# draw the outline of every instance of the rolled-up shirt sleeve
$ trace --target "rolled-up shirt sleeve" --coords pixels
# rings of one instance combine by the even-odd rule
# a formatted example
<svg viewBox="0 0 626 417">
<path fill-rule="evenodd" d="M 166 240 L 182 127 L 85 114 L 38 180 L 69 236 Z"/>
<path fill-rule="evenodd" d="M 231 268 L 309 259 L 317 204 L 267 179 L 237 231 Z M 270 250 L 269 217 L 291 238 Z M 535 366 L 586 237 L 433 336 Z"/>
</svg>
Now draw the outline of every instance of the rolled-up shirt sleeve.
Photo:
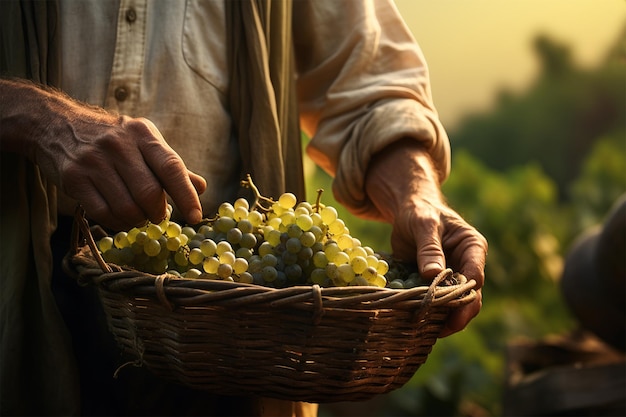
<svg viewBox="0 0 626 417">
<path fill-rule="evenodd" d="M 448 138 L 433 104 L 427 65 L 420 48 L 391 0 L 301 0 L 295 2 L 293 27 L 298 71 L 297 86 L 302 128 L 312 138 L 307 147 L 307 154 L 320 166 L 333 177 L 333 191 L 337 200 L 357 213 L 373 210 L 364 190 L 364 181 L 369 161 L 373 155 L 394 141 L 408 137 L 420 142 L 433 158 L 441 182 L 448 177 L 450 166 L 450 148 Z"/>
</svg>

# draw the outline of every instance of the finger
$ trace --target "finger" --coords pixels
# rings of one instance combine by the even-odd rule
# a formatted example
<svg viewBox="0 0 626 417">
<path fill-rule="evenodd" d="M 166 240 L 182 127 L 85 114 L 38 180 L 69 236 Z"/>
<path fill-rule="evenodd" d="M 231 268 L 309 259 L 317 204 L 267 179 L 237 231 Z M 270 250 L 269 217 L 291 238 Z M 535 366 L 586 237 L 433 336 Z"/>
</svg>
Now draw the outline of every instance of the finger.
<svg viewBox="0 0 626 417">
<path fill-rule="evenodd" d="M 164 219 L 166 215 L 167 203 L 165 190 L 159 181 L 150 169 L 145 163 L 140 154 L 131 161 L 129 160 L 119 160 L 116 166 L 122 180 L 126 185 L 132 198 L 137 206 L 140 207 L 144 214 L 143 221 L 147 219 L 154 223 L 158 223 Z"/>
<path fill-rule="evenodd" d="M 456 239 L 447 239 L 444 245 L 447 247 L 451 247 L 449 259 L 452 263 L 451 267 L 464 275 L 470 280 L 475 280 L 477 284 L 477 288 L 481 288 L 484 283 L 484 270 L 486 262 L 487 250 L 488 245 L 486 239 L 478 232 L 474 229 L 468 230 L 467 228 L 460 232 L 455 234 L 460 237 Z"/>
<path fill-rule="evenodd" d="M 189 224 L 198 224 L 202 219 L 202 213 L 201 204 L 194 184 L 181 158 L 176 154 L 172 152 L 163 157 L 158 161 L 147 161 L 150 165 L 173 202 L 178 208 Z"/>
<path fill-rule="evenodd" d="M 135 200 L 124 179 L 120 176 L 116 170 L 111 170 L 105 176 L 99 175 L 91 178 L 94 187 L 102 197 L 106 203 L 107 211 L 112 218 L 107 219 L 107 222 L 116 224 L 123 229 L 127 229 L 136 224 L 144 222 L 147 218 L 147 214 L 143 209 Z"/>
<path fill-rule="evenodd" d="M 207 185 L 207 183 L 205 179 L 201 176 L 191 171 L 188 171 L 188 174 L 191 181 L 198 195 L 202 194 L 206 191 Z"/>
<path fill-rule="evenodd" d="M 421 227 L 415 227 L 412 229 L 416 243 L 417 254 L 416 252 L 418 267 L 422 276 L 429 279 L 434 277 L 443 270 L 446 264 L 445 257 L 442 247 L 439 231 L 439 223 L 434 221 L 423 222 Z"/>
<path fill-rule="evenodd" d="M 84 186 L 77 186 L 77 195 L 81 196 L 77 200 L 85 211 L 86 217 L 94 222 L 98 225 L 106 228 L 110 230 L 117 231 L 126 229 L 127 224 L 120 217 L 113 215 L 111 208 L 104 197 L 100 193 L 95 185 L 88 178 L 83 182 Z"/>
<path fill-rule="evenodd" d="M 476 291 L 476 298 L 470 303 L 451 312 L 447 319 L 445 327 L 442 330 L 439 335 L 440 338 L 446 337 L 462 330 L 466 327 L 473 318 L 477 316 L 482 306 L 482 292 L 480 289 Z"/>
</svg>

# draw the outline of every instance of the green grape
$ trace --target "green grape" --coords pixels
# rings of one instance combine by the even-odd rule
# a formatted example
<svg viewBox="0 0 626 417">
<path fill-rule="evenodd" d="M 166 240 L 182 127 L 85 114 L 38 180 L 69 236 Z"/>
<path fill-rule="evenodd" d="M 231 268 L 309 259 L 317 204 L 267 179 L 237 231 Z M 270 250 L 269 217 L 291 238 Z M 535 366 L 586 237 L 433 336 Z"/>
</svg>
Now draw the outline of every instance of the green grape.
<svg viewBox="0 0 626 417">
<path fill-rule="evenodd" d="M 350 264 L 342 264 L 337 266 L 336 277 L 336 278 L 340 279 L 343 283 L 350 283 L 355 277 L 355 273 Z"/>
<path fill-rule="evenodd" d="M 220 278 L 225 279 L 229 278 L 231 277 L 233 272 L 233 268 L 231 264 L 225 263 L 221 263 L 217 269 L 217 274 Z"/>
<path fill-rule="evenodd" d="M 128 233 L 124 232 L 117 232 L 113 238 L 113 244 L 114 242 L 116 248 L 121 249 L 130 246 L 130 242 L 128 240 Z"/>
<path fill-rule="evenodd" d="M 192 249 L 191 249 L 188 256 L 189 262 L 190 262 L 194 265 L 199 265 L 203 263 L 205 257 L 200 248 L 194 248 Z"/>
<path fill-rule="evenodd" d="M 156 224 L 150 223 L 147 227 L 146 232 L 149 239 L 156 240 L 163 234 L 163 231 L 160 226 Z"/>
<path fill-rule="evenodd" d="M 239 243 L 240 247 L 251 249 L 255 247 L 257 243 L 257 239 L 255 235 L 252 233 L 244 233 Z"/>
<path fill-rule="evenodd" d="M 345 252 L 341 251 L 337 253 L 333 259 L 333 262 L 338 265 L 349 264 L 350 260 L 349 255 Z"/>
<path fill-rule="evenodd" d="M 278 246 L 280 243 L 281 234 L 282 233 L 277 230 L 270 227 L 268 227 L 266 233 L 264 233 L 264 237 L 266 242 L 267 242 L 273 246 Z"/>
<path fill-rule="evenodd" d="M 181 247 L 181 240 L 179 236 L 174 236 L 176 237 L 169 237 L 167 238 L 166 247 L 169 251 L 173 252 L 177 250 Z"/>
<path fill-rule="evenodd" d="M 131 245 L 135 242 L 137 234 L 140 233 L 140 229 L 136 227 L 134 227 L 128 231 L 127 236 L 128 240 Z"/>
<path fill-rule="evenodd" d="M 296 223 L 300 228 L 303 231 L 308 231 L 313 225 L 313 221 L 311 217 L 308 213 L 304 214 L 301 214 L 296 216 Z"/>
<path fill-rule="evenodd" d="M 276 266 L 278 262 L 278 258 L 272 253 L 268 253 L 261 258 L 263 265 L 268 266 Z"/>
<path fill-rule="evenodd" d="M 296 196 L 292 193 L 286 192 L 281 195 L 278 200 L 278 204 L 283 208 L 285 209 L 289 209 L 295 207 L 297 200 Z"/>
<path fill-rule="evenodd" d="M 366 270 L 368 266 L 367 261 L 364 257 L 360 256 L 356 256 L 350 260 L 350 264 L 352 268 L 356 274 L 361 274 Z"/>
<path fill-rule="evenodd" d="M 306 201 L 298 203 L 294 209 L 294 213 L 297 217 L 300 215 L 310 215 L 312 212 L 312 206 L 307 202 Z"/>
<path fill-rule="evenodd" d="M 287 226 L 287 232 L 286 230 L 287 235 L 291 238 L 299 238 L 303 233 L 302 229 L 296 224 L 292 223 Z"/>
<path fill-rule="evenodd" d="M 232 217 L 234 213 L 234 207 L 231 203 L 227 202 L 223 202 L 218 208 L 218 215 L 221 217 Z"/>
<path fill-rule="evenodd" d="M 385 275 L 389 270 L 389 266 L 388 264 L 385 260 L 381 259 L 380 259 L 376 267 L 377 273 L 381 275 Z"/>
<path fill-rule="evenodd" d="M 250 248 L 244 247 L 242 246 L 236 250 L 235 254 L 237 258 L 243 258 L 247 260 L 250 259 L 253 255 L 253 250 Z"/>
<path fill-rule="evenodd" d="M 142 246 L 146 244 L 144 243 L 149 239 L 146 231 L 140 231 L 135 237 L 135 243 L 136 243 Z"/>
<path fill-rule="evenodd" d="M 337 269 L 338 269 L 337 265 L 331 262 L 328 262 L 325 268 L 326 275 L 327 275 L 329 279 L 334 280 L 334 279 L 337 275 Z"/>
<path fill-rule="evenodd" d="M 174 222 L 170 222 L 165 230 L 165 234 L 166 233 L 168 237 L 175 237 L 179 236 L 182 232 L 182 227 L 178 224 Z"/>
<path fill-rule="evenodd" d="M 273 217 L 269 219 L 268 219 L 266 224 L 271 228 L 276 230 L 279 231 L 282 224 L 281 218 L 279 217 Z"/>
<path fill-rule="evenodd" d="M 363 276 L 357 275 L 350 283 L 349 285 L 352 286 L 371 286 L 371 285 Z"/>
<path fill-rule="evenodd" d="M 246 259 L 242 258 L 236 258 L 233 264 L 233 272 L 238 275 L 242 274 L 242 273 L 247 271 L 248 267 L 248 263 Z"/>
<path fill-rule="evenodd" d="M 401 279 L 394 279 L 387 284 L 388 288 L 397 289 L 403 289 L 405 288 L 404 281 Z"/>
<path fill-rule="evenodd" d="M 328 286 L 330 282 L 328 277 L 324 268 L 316 268 L 311 271 L 310 277 L 310 281 L 315 284 L 317 284 L 323 287 L 327 287 Z"/>
<path fill-rule="evenodd" d="M 254 210 L 249 212 L 247 219 L 252 225 L 253 227 L 257 227 L 263 223 L 264 219 L 263 214 L 257 211 Z"/>
<path fill-rule="evenodd" d="M 204 238 L 202 239 L 211 237 L 213 234 L 213 230 L 212 226 L 205 224 L 203 225 L 202 225 L 198 228 L 197 233 L 204 236 Z"/>
<path fill-rule="evenodd" d="M 344 250 L 354 248 L 352 236 L 344 234 L 339 236 L 336 240 L 338 245 L 340 249 Z"/>
<path fill-rule="evenodd" d="M 369 266 L 360 274 L 369 282 L 373 281 L 376 278 L 377 274 L 375 267 L 371 266 Z"/>
<path fill-rule="evenodd" d="M 240 208 L 244 208 L 247 210 L 249 210 L 250 206 L 248 200 L 242 197 L 241 197 L 237 199 L 236 199 L 233 205 L 234 209 Z"/>
<path fill-rule="evenodd" d="M 336 209 L 334 207 L 330 206 L 326 206 L 319 212 L 322 220 L 324 224 L 330 225 L 331 224 L 336 220 L 338 219 L 338 213 Z"/>
<path fill-rule="evenodd" d="M 114 244 L 114 240 L 111 236 L 106 236 L 99 240 L 98 245 L 99 250 L 103 253 L 104 253 L 113 248 Z"/>
<path fill-rule="evenodd" d="M 314 253 L 312 258 L 313 260 L 313 264 L 318 268 L 325 268 L 328 263 L 328 260 L 325 253 L 323 251 L 319 251 Z"/>
<path fill-rule="evenodd" d="M 297 253 L 301 250 L 302 246 L 302 244 L 299 239 L 295 237 L 290 237 L 285 244 L 286 250 L 292 253 Z"/>
<path fill-rule="evenodd" d="M 377 268 L 379 259 L 377 256 L 373 255 L 368 255 L 366 258 L 369 267 L 370 266 L 376 268 Z"/>
<path fill-rule="evenodd" d="M 368 280 L 370 283 L 378 287 L 384 288 L 387 284 L 387 280 L 386 279 L 383 275 L 379 274 L 372 280 Z"/>
<path fill-rule="evenodd" d="M 298 280 L 303 277 L 302 276 L 302 268 L 297 264 L 286 265 L 284 272 L 287 279 L 287 280 L 294 281 Z"/>
<path fill-rule="evenodd" d="M 324 235 L 322 228 L 316 225 L 313 225 L 309 230 L 308 232 L 312 233 L 315 237 L 316 241 L 319 242 L 323 239 Z"/>
<path fill-rule="evenodd" d="M 224 240 L 219 242 L 218 242 L 216 246 L 216 251 L 215 251 L 217 255 L 221 255 L 226 252 L 233 252 L 233 249 L 231 245 L 228 241 Z"/>
<path fill-rule="evenodd" d="M 190 268 L 184 273 L 184 277 L 187 278 L 194 279 L 199 278 L 202 273 L 199 269 L 195 268 Z"/>
<path fill-rule="evenodd" d="M 335 219 L 332 223 L 328 224 L 328 228 L 329 232 L 333 235 L 337 235 L 344 234 L 346 233 L 346 229 L 344 221 L 340 219 Z"/>
<path fill-rule="evenodd" d="M 312 258 L 313 254 L 313 250 L 309 247 L 302 247 L 302 249 L 297 254 L 299 259 L 305 261 L 303 260 L 308 260 Z"/>
<path fill-rule="evenodd" d="M 314 226 L 320 227 L 323 225 L 323 221 L 320 213 L 314 212 L 310 214 L 310 216 L 311 218 Z"/>
<path fill-rule="evenodd" d="M 223 233 L 227 233 L 232 228 L 236 227 L 236 221 L 231 217 L 223 216 L 225 217 L 220 217 L 216 220 L 214 224 L 214 228 L 218 231 Z"/>
<path fill-rule="evenodd" d="M 278 272 L 275 267 L 271 266 L 264 266 L 261 270 L 261 275 L 262 279 L 266 282 L 271 282 L 275 281 L 278 275 Z"/>
<path fill-rule="evenodd" d="M 219 258 L 218 258 L 221 264 L 223 264 L 234 265 L 236 258 L 234 253 L 230 251 L 229 251 L 219 254 Z"/>
<path fill-rule="evenodd" d="M 247 217 L 249 213 L 248 209 L 244 207 L 236 207 L 234 210 L 232 217 L 238 222 L 242 220 L 247 219 Z"/>
<path fill-rule="evenodd" d="M 239 228 L 235 227 L 227 231 L 226 236 L 227 241 L 231 243 L 233 245 L 240 243 L 241 240 L 243 235 L 242 231 Z"/>
<path fill-rule="evenodd" d="M 216 274 L 219 266 L 220 264 L 219 260 L 216 258 L 211 256 L 204 259 L 203 266 L 204 271 L 210 274 Z"/>
<path fill-rule="evenodd" d="M 216 252 L 217 248 L 217 244 L 211 239 L 204 239 L 201 243 L 199 248 L 204 256 L 207 257 L 213 256 Z"/>
<path fill-rule="evenodd" d="M 254 227 L 250 221 L 247 218 L 243 218 L 237 222 L 237 227 L 241 230 L 243 234 L 247 233 L 251 233 L 254 231 Z"/>
<path fill-rule="evenodd" d="M 285 227 L 291 224 L 295 224 L 295 215 L 293 211 L 289 210 L 287 211 L 286 211 L 280 215 L 281 224 L 285 226 Z"/>
<path fill-rule="evenodd" d="M 175 252 L 174 256 L 174 260 L 177 265 L 182 266 L 187 266 L 189 261 L 187 255 L 186 251 L 182 248 L 181 248 Z"/>
<path fill-rule="evenodd" d="M 252 284 L 254 281 L 252 274 L 248 272 L 242 272 L 239 276 L 238 282 L 248 284 Z"/>
<path fill-rule="evenodd" d="M 328 241 L 324 247 L 324 251 L 329 261 L 334 262 L 334 259 L 340 251 L 341 251 L 336 242 L 332 241 Z"/>
<path fill-rule="evenodd" d="M 306 231 L 299 238 L 301 243 L 303 247 L 311 248 L 316 242 L 316 238 L 314 234 L 310 231 Z"/>
<path fill-rule="evenodd" d="M 156 239 L 148 239 L 144 245 L 143 244 L 144 251 L 147 255 L 151 257 L 155 257 L 159 254 L 161 250 L 161 246 L 158 240 Z"/>
<path fill-rule="evenodd" d="M 266 242 L 262 242 L 258 249 L 258 254 L 262 257 L 269 253 L 273 253 L 273 247 L 270 243 L 265 241 Z"/>
<path fill-rule="evenodd" d="M 350 252 L 350 258 L 353 259 L 356 257 L 362 257 L 365 261 L 367 265 L 367 261 L 366 259 L 368 255 L 365 249 L 361 246 L 354 246 Z"/>
</svg>

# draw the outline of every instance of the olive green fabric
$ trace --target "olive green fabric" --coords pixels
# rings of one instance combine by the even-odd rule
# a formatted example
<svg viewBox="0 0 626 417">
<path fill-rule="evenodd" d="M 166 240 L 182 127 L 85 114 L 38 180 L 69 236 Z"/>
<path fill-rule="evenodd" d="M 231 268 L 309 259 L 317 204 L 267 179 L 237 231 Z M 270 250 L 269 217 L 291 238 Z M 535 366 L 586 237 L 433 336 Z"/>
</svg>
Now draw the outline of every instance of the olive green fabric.
<svg viewBox="0 0 626 417">
<path fill-rule="evenodd" d="M 229 37 L 228 60 L 231 77 L 229 93 L 235 133 L 239 140 L 244 172 L 252 174 L 255 184 L 269 197 L 277 198 L 287 189 L 304 199 L 304 184 L 300 136 L 294 80 L 294 56 L 292 48 L 292 2 L 283 0 L 253 0 L 249 1 L 226 1 L 227 33 Z"/>
<path fill-rule="evenodd" d="M 78 381 L 69 338 L 51 291 L 52 255 L 49 240 L 56 226 L 56 189 L 42 177 L 37 167 L 21 156 L 3 153 L 1 164 L 1 208 L 0 231 L 2 238 L 0 245 L 0 415 L 42 415 L 47 414 L 72 415 L 78 412 Z M 3 76 L 25 78 L 55 87 L 59 81 L 58 40 L 55 35 L 57 26 L 57 4 L 53 1 L 4 1 L 0 3 L 1 33 L 0 71 Z"/>
</svg>

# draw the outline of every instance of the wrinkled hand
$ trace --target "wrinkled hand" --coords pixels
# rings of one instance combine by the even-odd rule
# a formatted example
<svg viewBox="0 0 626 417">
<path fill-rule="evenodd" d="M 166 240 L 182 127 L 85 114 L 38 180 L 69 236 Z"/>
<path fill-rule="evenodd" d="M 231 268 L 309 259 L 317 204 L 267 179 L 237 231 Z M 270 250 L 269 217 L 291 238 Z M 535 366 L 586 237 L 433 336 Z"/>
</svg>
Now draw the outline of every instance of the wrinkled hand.
<svg viewBox="0 0 626 417">
<path fill-rule="evenodd" d="M 116 230 L 128 229 L 149 220 L 157 223 L 165 218 L 168 194 L 187 222 L 193 224 L 201 222 L 202 214 L 199 196 L 206 188 L 205 180 L 187 169 L 179 155 L 169 146 L 153 123 L 146 119 L 118 116 L 73 100 L 59 91 L 47 89 L 24 80 L 0 79 L 0 114 L 1 118 L 0 145 L 3 152 L 14 152 L 24 156 L 39 166 L 42 173 L 68 196 L 81 204 L 89 217 L 101 225 Z"/>
<path fill-rule="evenodd" d="M 418 142 L 410 139 L 404 139 L 390 146 L 375 156 L 369 166 L 366 182 L 367 194 L 378 211 L 370 217 L 393 224 L 391 243 L 394 256 L 405 261 L 417 261 L 420 274 L 425 278 L 433 278 L 446 267 L 463 274 L 470 280 L 476 281 L 477 297 L 473 302 L 454 311 L 449 318 L 445 328 L 439 336 L 444 337 L 461 330 L 477 315 L 482 305 L 481 289 L 484 282 L 484 270 L 488 245 L 486 239 L 446 204 L 441 194 L 436 171 L 428 155 Z"/>
<path fill-rule="evenodd" d="M 198 195 L 207 187 L 204 179 L 188 170 L 180 157 L 166 142 L 153 123 L 146 119 L 123 117 L 104 117 L 96 121 L 89 118 L 75 120 L 70 124 L 53 124 L 55 130 L 50 132 L 46 146 L 39 147 L 35 154 L 35 160 L 43 171 L 70 197 L 80 202 L 89 217 L 104 226 L 117 230 L 128 229 L 146 221 L 159 222 L 165 217 L 168 194 L 189 223 L 197 223 L 203 218 Z"/>
</svg>

